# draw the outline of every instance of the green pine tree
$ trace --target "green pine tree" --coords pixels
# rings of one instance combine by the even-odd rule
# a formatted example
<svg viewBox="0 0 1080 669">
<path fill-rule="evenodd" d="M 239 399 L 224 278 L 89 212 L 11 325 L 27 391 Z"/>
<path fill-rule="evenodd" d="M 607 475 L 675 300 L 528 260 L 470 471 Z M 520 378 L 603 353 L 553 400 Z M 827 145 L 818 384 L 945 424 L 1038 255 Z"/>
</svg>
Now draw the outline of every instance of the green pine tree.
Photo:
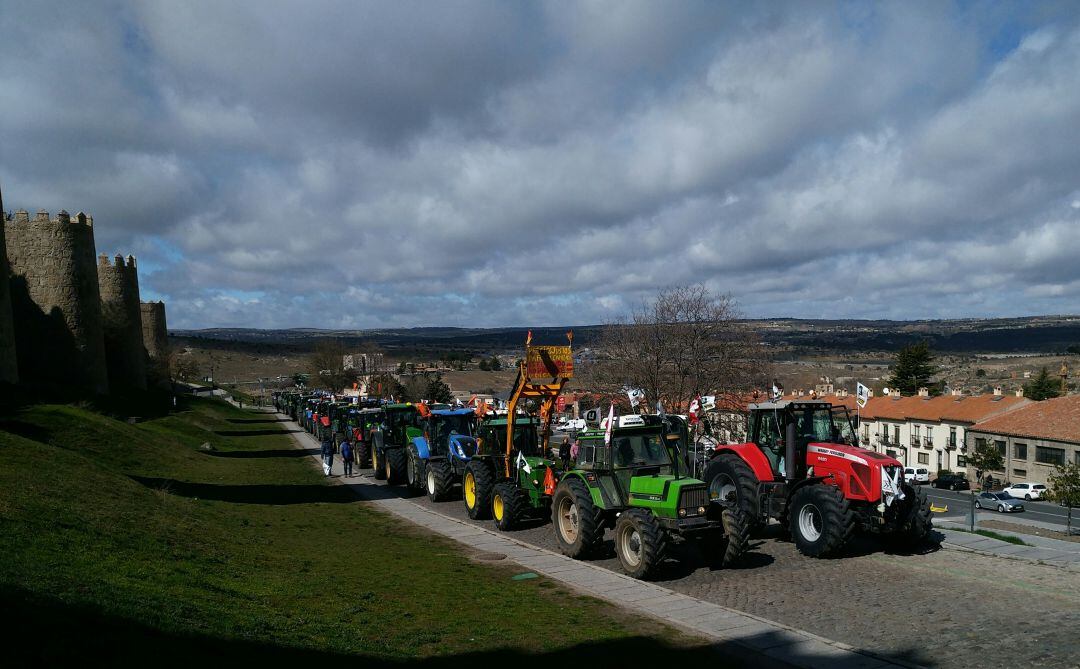
<svg viewBox="0 0 1080 669">
<path fill-rule="evenodd" d="M 1026 384 L 1024 386 L 1024 393 L 1027 398 L 1038 401 L 1060 396 L 1060 382 L 1051 376 L 1045 366 L 1040 369 L 1039 373 Z"/>
<path fill-rule="evenodd" d="M 935 371 L 933 364 L 933 358 L 927 342 L 921 342 L 903 347 L 897 352 L 893 368 L 893 372 L 887 383 L 892 387 L 899 389 L 903 394 L 913 395 L 917 393 L 919 388 L 927 387 L 935 394 L 940 391 L 932 381 L 932 377 Z"/>
</svg>

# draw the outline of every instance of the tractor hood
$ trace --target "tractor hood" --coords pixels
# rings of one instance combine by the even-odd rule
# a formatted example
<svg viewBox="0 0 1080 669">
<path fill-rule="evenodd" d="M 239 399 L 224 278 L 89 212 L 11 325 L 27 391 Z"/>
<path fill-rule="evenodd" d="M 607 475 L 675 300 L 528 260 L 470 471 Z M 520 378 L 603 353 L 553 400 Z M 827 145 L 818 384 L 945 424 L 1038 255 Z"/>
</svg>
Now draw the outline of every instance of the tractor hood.
<svg viewBox="0 0 1080 669">
<path fill-rule="evenodd" d="M 830 456 L 847 460 L 863 465 L 894 466 L 902 466 L 898 460 L 890 456 L 871 450 L 846 444 L 824 443 L 811 443 L 808 447 L 808 464 L 812 465 L 815 454 L 823 456 Z"/>
<path fill-rule="evenodd" d="M 677 499 L 680 492 L 686 486 L 704 486 L 703 482 L 696 479 L 684 477 L 678 479 L 671 475 L 657 475 L 655 476 L 636 476 L 631 479 L 629 493 L 634 497 L 640 499 L 647 499 L 653 501 L 659 501 L 665 499 Z"/>
</svg>

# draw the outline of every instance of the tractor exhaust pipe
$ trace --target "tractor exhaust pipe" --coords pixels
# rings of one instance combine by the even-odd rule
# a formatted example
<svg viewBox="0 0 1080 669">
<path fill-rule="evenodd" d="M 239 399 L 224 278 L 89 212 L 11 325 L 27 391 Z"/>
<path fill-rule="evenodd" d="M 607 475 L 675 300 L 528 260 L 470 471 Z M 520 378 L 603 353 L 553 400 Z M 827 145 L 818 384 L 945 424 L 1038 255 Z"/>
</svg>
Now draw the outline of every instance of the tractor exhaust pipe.
<svg viewBox="0 0 1080 669">
<path fill-rule="evenodd" d="M 789 482 L 796 480 L 797 474 L 796 433 L 796 425 L 794 420 L 789 420 L 785 426 L 785 479 Z"/>
</svg>

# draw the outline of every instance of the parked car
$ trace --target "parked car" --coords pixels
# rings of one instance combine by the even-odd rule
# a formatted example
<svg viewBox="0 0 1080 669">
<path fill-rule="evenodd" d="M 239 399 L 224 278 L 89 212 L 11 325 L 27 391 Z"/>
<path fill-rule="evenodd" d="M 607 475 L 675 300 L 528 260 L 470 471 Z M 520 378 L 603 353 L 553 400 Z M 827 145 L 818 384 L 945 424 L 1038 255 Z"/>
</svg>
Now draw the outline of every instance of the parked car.
<svg viewBox="0 0 1080 669">
<path fill-rule="evenodd" d="M 1003 513 L 1018 512 L 1024 511 L 1023 503 L 1019 500 L 1004 492 L 982 492 L 975 498 L 975 507 L 979 509 L 983 508 L 996 510 Z"/>
<path fill-rule="evenodd" d="M 958 490 L 970 490 L 970 484 L 968 480 L 965 476 L 956 474 L 948 474 L 937 477 L 932 483 L 933 487 L 941 489 Z"/>
<path fill-rule="evenodd" d="M 904 469 L 904 475 L 905 481 L 910 483 L 913 482 L 917 484 L 929 483 L 929 470 L 924 467 L 919 467 L 915 468 L 909 467 Z"/>
<path fill-rule="evenodd" d="M 1047 491 L 1047 485 L 1038 483 L 1015 483 L 1003 489 L 1003 492 L 1007 493 L 1016 498 L 1022 498 L 1027 500 L 1040 499 Z"/>
</svg>

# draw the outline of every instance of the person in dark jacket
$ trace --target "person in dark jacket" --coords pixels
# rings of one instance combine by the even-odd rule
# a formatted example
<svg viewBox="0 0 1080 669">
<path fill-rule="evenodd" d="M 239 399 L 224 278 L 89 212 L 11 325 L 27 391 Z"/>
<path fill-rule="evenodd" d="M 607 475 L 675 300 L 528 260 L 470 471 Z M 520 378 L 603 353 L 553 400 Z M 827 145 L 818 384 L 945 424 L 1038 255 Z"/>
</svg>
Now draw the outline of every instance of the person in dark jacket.
<svg viewBox="0 0 1080 669">
<path fill-rule="evenodd" d="M 345 477 L 349 478 L 353 476 L 353 451 L 351 443 L 347 440 L 343 440 L 340 445 L 344 472 Z"/>
<path fill-rule="evenodd" d="M 325 475 L 330 476 L 332 472 L 333 458 L 334 449 L 332 441 L 328 438 L 324 438 L 321 443 L 321 451 L 324 467 L 324 471 Z"/>
</svg>

